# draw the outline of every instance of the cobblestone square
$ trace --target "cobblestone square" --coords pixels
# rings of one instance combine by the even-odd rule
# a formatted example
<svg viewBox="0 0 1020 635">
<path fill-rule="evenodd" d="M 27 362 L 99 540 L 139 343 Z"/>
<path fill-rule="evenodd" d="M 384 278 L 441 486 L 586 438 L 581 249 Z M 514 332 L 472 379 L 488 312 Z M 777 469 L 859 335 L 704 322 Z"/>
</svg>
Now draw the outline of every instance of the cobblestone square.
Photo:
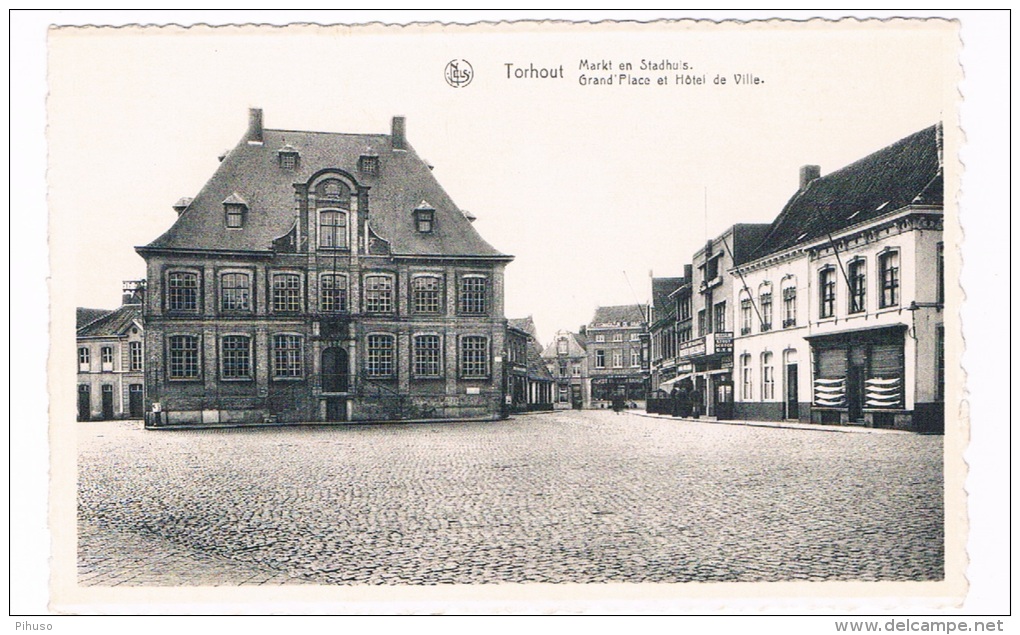
<svg viewBox="0 0 1020 635">
<path fill-rule="evenodd" d="M 81 586 L 140 586 L 294 584 L 435 584 L 850 580 L 940 580 L 944 576 L 943 437 L 906 434 L 854 434 L 685 422 L 601 411 L 571 411 L 518 417 L 500 422 L 166 431 L 144 431 L 138 422 L 79 423 L 78 578 Z"/>
</svg>

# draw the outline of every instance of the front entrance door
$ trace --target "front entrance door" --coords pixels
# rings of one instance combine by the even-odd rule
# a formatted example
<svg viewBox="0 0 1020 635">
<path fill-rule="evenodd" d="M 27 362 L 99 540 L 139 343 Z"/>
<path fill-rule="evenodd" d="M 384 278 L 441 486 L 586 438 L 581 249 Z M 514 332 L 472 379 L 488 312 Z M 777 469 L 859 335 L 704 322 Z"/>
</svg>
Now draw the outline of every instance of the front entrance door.
<svg viewBox="0 0 1020 635">
<path fill-rule="evenodd" d="M 716 385 L 716 394 L 715 415 L 717 419 L 724 420 L 732 418 L 733 406 L 733 386 L 729 383 L 720 383 Z"/>
<path fill-rule="evenodd" d="M 348 391 L 349 381 L 348 355 L 345 349 L 338 347 L 332 347 L 324 349 L 321 357 L 322 389 L 324 393 L 342 393 Z"/>
<path fill-rule="evenodd" d="M 143 417 L 143 388 L 142 384 L 129 384 L 129 412 L 131 417 L 134 418 L 139 419 Z"/>
<path fill-rule="evenodd" d="M 859 366 L 851 366 L 848 371 L 847 386 L 848 417 L 850 422 L 860 422 L 863 418 L 863 413 L 862 409 L 864 394 L 864 369 Z"/>
<path fill-rule="evenodd" d="M 112 385 L 107 384 L 102 386 L 102 417 L 106 420 L 110 420 L 114 418 L 113 387 Z"/>
<path fill-rule="evenodd" d="M 326 419 L 330 422 L 342 422 L 347 420 L 346 399 L 332 397 L 326 399 Z"/>
<path fill-rule="evenodd" d="M 786 419 L 799 419 L 798 382 L 797 364 L 788 364 L 786 368 L 786 402 L 787 406 Z"/>
<path fill-rule="evenodd" d="M 91 403 L 90 386 L 87 384 L 80 384 L 78 392 L 78 421 L 89 421 L 91 418 Z"/>
</svg>

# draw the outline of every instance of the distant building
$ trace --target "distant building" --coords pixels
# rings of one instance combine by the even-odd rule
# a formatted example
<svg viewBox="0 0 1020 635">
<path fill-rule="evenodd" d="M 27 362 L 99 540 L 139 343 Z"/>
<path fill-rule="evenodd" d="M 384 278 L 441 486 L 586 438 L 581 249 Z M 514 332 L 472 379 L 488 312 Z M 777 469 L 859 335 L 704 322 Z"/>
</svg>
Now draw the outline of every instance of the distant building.
<svg viewBox="0 0 1020 635">
<path fill-rule="evenodd" d="M 506 344 L 507 344 L 506 364 L 508 380 L 508 404 L 512 412 L 521 412 L 553 409 L 554 378 L 541 357 L 542 349 L 538 341 L 537 331 L 533 319 L 529 316 L 521 319 L 508 319 Z"/>
<path fill-rule="evenodd" d="M 598 307 L 592 319 L 585 328 L 585 336 L 588 342 L 588 356 L 592 406 L 603 407 L 608 405 L 614 397 L 622 397 L 628 401 L 644 403 L 649 389 L 649 368 L 648 305 L 636 304 Z"/>
<path fill-rule="evenodd" d="M 680 344 L 691 339 L 691 293 L 692 269 L 691 265 L 684 265 L 684 277 L 652 278 L 652 294 L 653 298 L 650 328 L 650 393 L 658 393 L 659 398 L 670 392 L 679 374 L 689 374 L 691 369 L 682 366 L 677 355 Z"/>
<path fill-rule="evenodd" d="M 734 272 L 744 279 L 731 296 L 741 304 L 740 331 L 736 341 L 738 391 L 735 417 L 755 419 L 792 419 L 830 424 L 853 424 L 927 431 L 944 430 L 944 337 L 943 190 L 941 125 L 922 130 L 824 177 L 816 165 L 802 168 L 800 188 L 782 211 L 751 258 L 737 266 Z"/>
<path fill-rule="evenodd" d="M 180 216 L 165 234 L 137 250 L 147 262 L 149 286 L 145 307 L 147 401 L 160 410 L 151 423 L 335 422 L 431 418 L 495 418 L 505 409 L 503 271 L 512 258 L 491 247 L 475 230 L 468 215 L 457 207 L 409 143 L 403 117 L 394 117 L 390 134 L 347 134 L 263 128 L 261 109 L 251 109 L 248 130 L 193 199 L 185 197 L 174 206 Z"/>
<path fill-rule="evenodd" d="M 559 331 L 552 342 L 543 351 L 542 358 L 555 381 L 554 406 L 558 409 L 579 409 L 591 406 L 591 399 L 589 379 L 590 370 L 586 339 L 582 334 L 567 331 Z"/>
<path fill-rule="evenodd" d="M 124 419 L 141 419 L 144 415 L 144 365 L 142 305 L 145 288 L 144 281 L 125 282 L 122 306 L 113 311 L 97 309 L 78 308 L 76 312 L 77 370 L 77 421 Z"/>
</svg>

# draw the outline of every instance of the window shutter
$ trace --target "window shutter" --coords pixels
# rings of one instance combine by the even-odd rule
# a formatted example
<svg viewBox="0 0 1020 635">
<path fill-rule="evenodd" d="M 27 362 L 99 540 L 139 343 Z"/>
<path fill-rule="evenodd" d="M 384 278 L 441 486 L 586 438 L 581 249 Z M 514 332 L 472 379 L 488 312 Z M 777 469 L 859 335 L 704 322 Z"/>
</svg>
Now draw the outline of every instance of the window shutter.
<svg viewBox="0 0 1020 635">
<path fill-rule="evenodd" d="M 903 371 L 903 349 L 901 345 L 895 344 L 890 345 L 874 345 L 871 350 L 870 369 L 870 376 L 875 377 L 899 377 Z"/>
<path fill-rule="evenodd" d="M 822 378 L 842 378 L 846 376 L 847 360 L 845 349 L 835 348 L 831 349 L 820 349 L 817 353 L 817 363 L 816 376 Z"/>
</svg>

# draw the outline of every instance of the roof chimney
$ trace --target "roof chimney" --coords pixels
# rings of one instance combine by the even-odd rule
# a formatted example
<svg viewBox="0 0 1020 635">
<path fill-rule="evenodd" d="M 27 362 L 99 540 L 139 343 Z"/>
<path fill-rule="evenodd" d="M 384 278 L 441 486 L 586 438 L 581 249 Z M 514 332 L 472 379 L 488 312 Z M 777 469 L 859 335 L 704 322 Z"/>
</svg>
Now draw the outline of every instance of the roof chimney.
<svg viewBox="0 0 1020 635">
<path fill-rule="evenodd" d="M 392 130 L 391 132 L 392 146 L 394 150 L 406 150 L 407 143 L 406 140 L 405 117 L 401 116 L 394 116 L 392 119 Z"/>
<path fill-rule="evenodd" d="M 261 108 L 249 108 L 249 123 L 247 137 L 248 144 L 263 144 L 263 112 Z"/>
<path fill-rule="evenodd" d="M 820 177 L 820 166 L 816 165 L 805 165 L 800 168 L 799 190 L 803 190 L 806 189 L 810 182 Z"/>
</svg>

